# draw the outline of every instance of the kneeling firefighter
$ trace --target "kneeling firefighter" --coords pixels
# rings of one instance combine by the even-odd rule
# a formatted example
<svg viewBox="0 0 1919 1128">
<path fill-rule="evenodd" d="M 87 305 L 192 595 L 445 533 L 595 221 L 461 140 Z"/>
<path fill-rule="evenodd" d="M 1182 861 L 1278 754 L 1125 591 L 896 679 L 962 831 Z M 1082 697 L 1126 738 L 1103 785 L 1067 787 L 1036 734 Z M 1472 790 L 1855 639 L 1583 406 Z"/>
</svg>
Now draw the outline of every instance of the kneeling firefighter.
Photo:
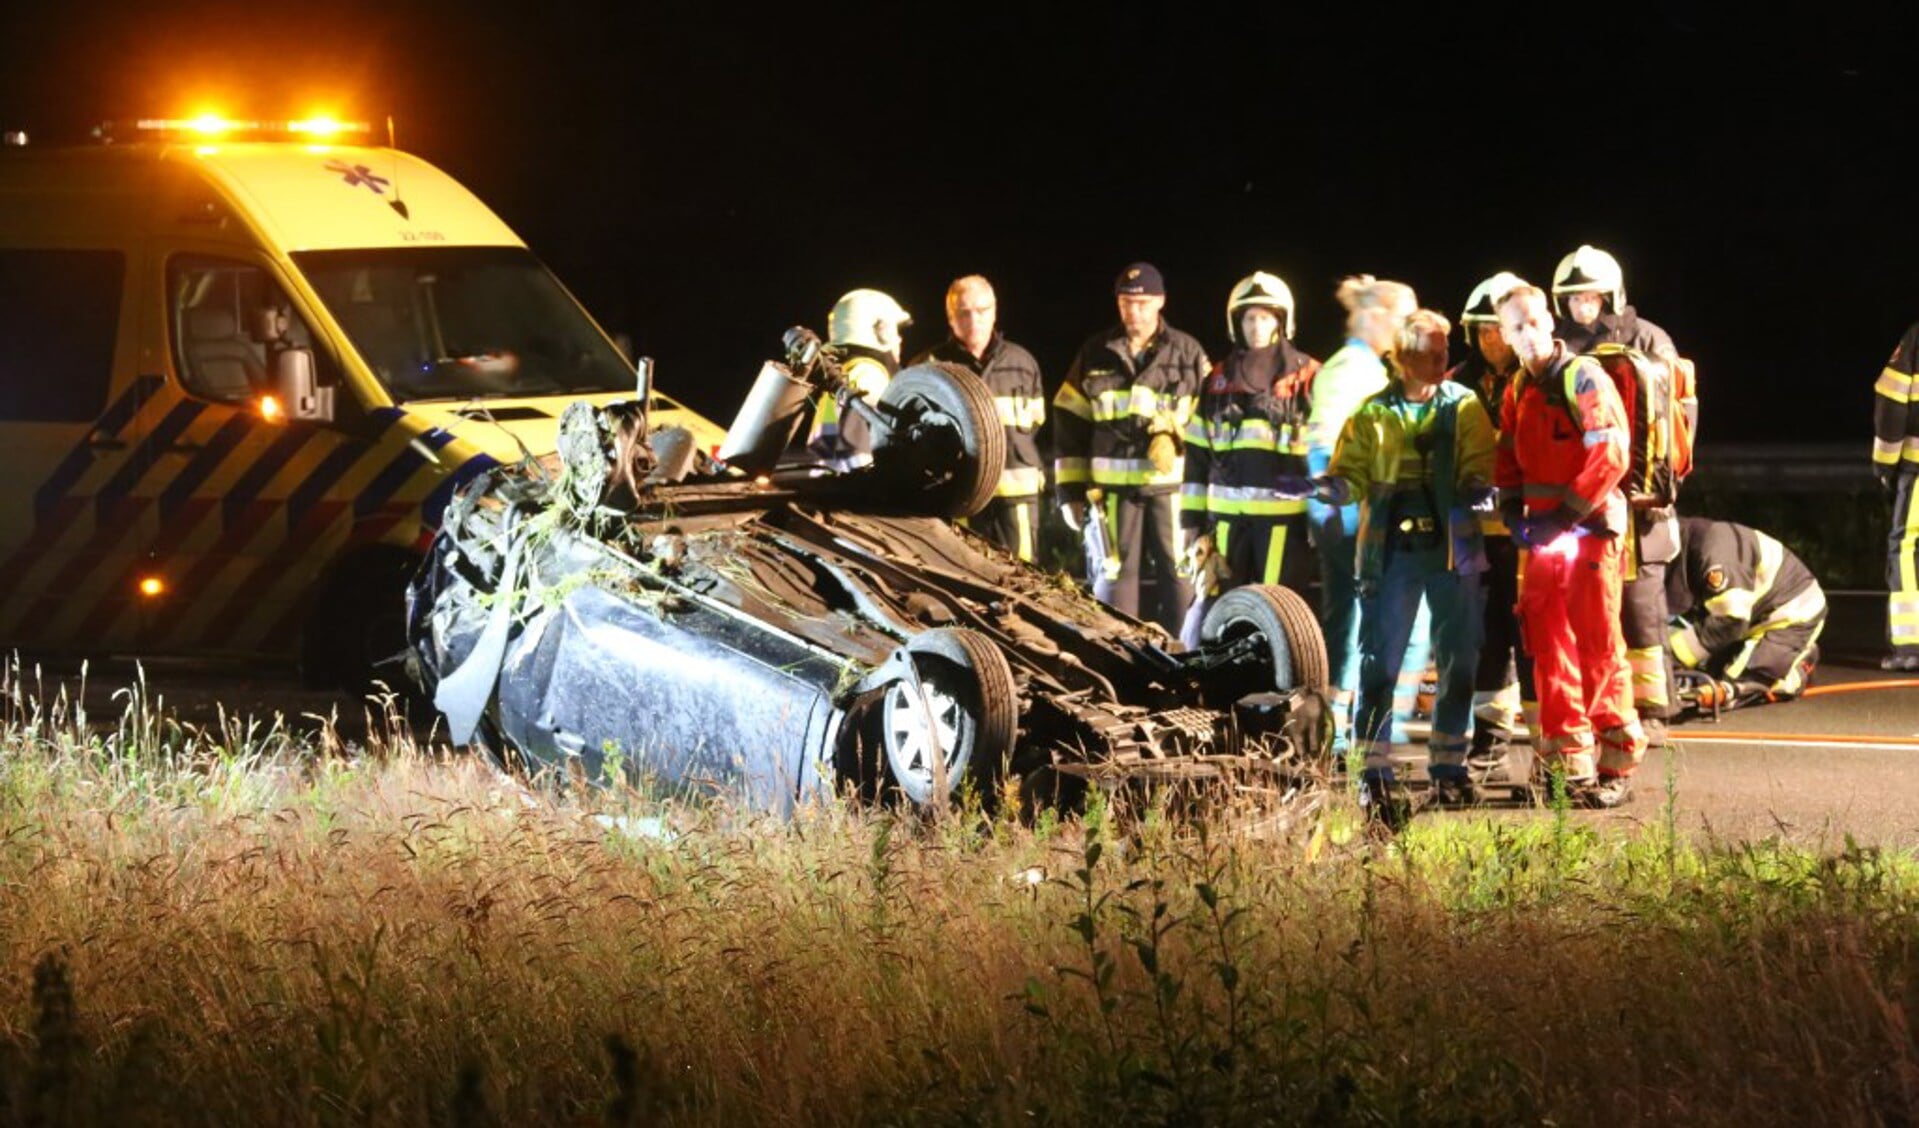
<svg viewBox="0 0 1919 1128">
<path fill-rule="evenodd" d="M 850 388 L 863 394 L 869 400 L 877 400 L 899 368 L 903 328 L 911 323 L 911 316 L 889 295 L 873 289 L 855 289 L 842 296 L 828 315 L 828 345 L 836 356 Z M 816 403 L 813 424 L 807 440 L 807 449 L 831 469 L 844 472 L 872 463 L 872 439 L 867 421 L 856 412 L 846 411 L 838 396 L 822 394 Z"/>
<path fill-rule="evenodd" d="M 1688 517 L 1679 521 L 1681 554 L 1666 574 L 1666 599 L 1674 617 L 1666 645 L 1676 665 L 1705 675 L 1691 680 L 1696 688 L 1682 695 L 1687 704 L 1715 712 L 1743 705 L 1796 699 L 1804 690 L 1819 658 L 1817 642 L 1827 615 L 1827 602 L 1820 584 L 1801 560 L 1772 536 L 1736 523 Z"/>
</svg>

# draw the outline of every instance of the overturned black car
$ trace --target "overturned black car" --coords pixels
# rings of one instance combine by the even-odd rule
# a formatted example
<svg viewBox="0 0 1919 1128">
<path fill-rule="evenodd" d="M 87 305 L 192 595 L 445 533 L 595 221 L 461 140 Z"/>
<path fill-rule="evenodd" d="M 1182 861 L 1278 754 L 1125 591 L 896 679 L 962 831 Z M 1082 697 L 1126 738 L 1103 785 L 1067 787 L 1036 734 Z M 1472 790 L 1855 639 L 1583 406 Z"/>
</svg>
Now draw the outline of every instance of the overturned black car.
<svg viewBox="0 0 1919 1128">
<path fill-rule="evenodd" d="M 1068 801 L 1090 784 L 1219 780 L 1282 793 L 1316 777 L 1325 735 L 1326 650 L 1315 619 L 1299 596 L 1281 587 L 1242 587 L 1221 598 L 1205 622 L 1200 650 L 1181 654 L 1161 630 L 1097 605 L 1068 579 L 1024 564 L 947 522 L 977 511 L 992 495 L 1006 440 L 990 392 L 970 372 L 936 365 L 905 369 L 870 403 L 846 385 L 830 351 L 804 330 L 790 331 L 785 364 L 767 364 L 716 458 L 697 451 L 683 430 L 648 431 L 640 398 L 608 409 L 577 402 L 564 417 L 557 453 L 484 473 L 456 498 L 409 595 L 410 662 L 458 741 L 477 743 L 504 759 L 599 777 L 612 756 L 668 787 L 732 789 L 777 812 L 834 791 L 936 804 L 968 782 L 993 795 L 1009 773 L 1029 799 Z M 782 461 L 812 395 L 833 394 L 867 418 L 875 438 L 872 465 L 838 475 Z"/>
</svg>

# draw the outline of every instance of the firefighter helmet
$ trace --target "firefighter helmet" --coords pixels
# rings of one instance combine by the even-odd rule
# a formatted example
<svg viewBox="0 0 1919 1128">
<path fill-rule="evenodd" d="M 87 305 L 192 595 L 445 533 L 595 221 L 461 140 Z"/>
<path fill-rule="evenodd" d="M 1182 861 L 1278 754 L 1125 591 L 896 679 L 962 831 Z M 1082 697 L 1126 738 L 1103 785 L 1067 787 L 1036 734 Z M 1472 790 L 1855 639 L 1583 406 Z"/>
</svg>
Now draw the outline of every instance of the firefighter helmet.
<svg viewBox="0 0 1919 1128">
<path fill-rule="evenodd" d="M 1236 282 L 1230 293 L 1226 313 L 1230 341 L 1237 345 L 1243 344 L 1239 322 L 1241 313 L 1248 308 L 1267 308 L 1275 311 L 1280 317 L 1283 334 L 1288 340 L 1293 336 L 1295 324 L 1293 296 L 1287 284 L 1277 276 L 1263 271 L 1258 271 Z"/>
<path fill-rule="evenodd" d="M 1498 320 L 1496 305 L 1499 299 L 1516 288 L 1527 283 L 1510 271 L 1501 271 L 1481 281 L 1471 292 L 1459 319 L 1462 328 L 1484 323 L 1496 324 Z"/>
<path fill-rule="evenodd" d="M 878 336 L 877 325 L 891 322 L 896 328 L 911 324 L 911 316 L 888 294 L 874 289 L 855 289 L 842 296 L 828 315 L 828 343 L 835 345 L 853 345 L 886 352 Z"/>
<path fill-rule="evenodd" d="M 1612 302 L 1612 312 L 1618 313 L 1625 305 L 1622 268 L 1612 254 L 1583 243 L 1578 249 L 1562 258 L 1554 272 L 1552 290 L 1554 313 L 1565 317 L 1562 297 L 1569 293 L 1599 292 Z"/>
</svg>

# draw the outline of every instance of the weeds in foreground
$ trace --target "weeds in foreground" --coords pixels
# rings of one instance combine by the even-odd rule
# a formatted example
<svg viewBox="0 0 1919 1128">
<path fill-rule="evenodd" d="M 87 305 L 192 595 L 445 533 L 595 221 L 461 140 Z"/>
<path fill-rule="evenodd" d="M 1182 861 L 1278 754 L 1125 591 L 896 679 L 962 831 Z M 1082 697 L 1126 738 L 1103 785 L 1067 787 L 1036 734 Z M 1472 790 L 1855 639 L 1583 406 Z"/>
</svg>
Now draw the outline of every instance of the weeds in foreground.
<svg viewBox="0 0 1919 1128">
<path fill-rule="evenodd" d="M 1681 839 L 1671 818 L 1640 831 L 1610 831 L 1560 806 L 1522 820 L 1422 820 L 1390 843 L 1332 833 L 1256 838 L 1149 810 L 1122 823 L 1096 796 L 1086 816 L 1024 827 L 964 802 L 942 820 L 829 805 L 777 823 L 726 806 L 667 802 L 647 794 L 616 757 L 599 789 L 508 779 L 473 759 L 427 753 L 388 730 L 365 749 L 297 740 L 276 724 L 187 729 L 134 695 L 142 714 L 108 721 L 34 703 L 13 681 L 0 743 L 0 1123 L 250 1122 L 965 1123 L 1511 1122 L 1880 1123 L 1919 1116 L 1913 860 L 1844 842 L 1829 850 Z"/>
</svg>

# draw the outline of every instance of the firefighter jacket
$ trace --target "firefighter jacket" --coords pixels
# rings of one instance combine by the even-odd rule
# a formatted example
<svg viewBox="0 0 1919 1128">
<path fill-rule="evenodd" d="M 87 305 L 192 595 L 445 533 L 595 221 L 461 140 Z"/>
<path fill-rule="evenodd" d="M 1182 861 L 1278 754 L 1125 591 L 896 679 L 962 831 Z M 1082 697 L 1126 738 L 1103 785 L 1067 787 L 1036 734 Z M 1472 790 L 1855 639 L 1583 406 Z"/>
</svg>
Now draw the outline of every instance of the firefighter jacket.
<svg viewBox="0 0 1919 1128">
<path fill-rule="evenodd" d="M 1183 468 L 1177 454 L 1165 465 L 1156 465 L 1150 455 L 1155 436 L 1164 436 L 1163 444 L 1177 448 L 1192 413 L 1198 391 L 1210 365 L 1197 340 L 1163 322 L 1156 337 L 1137 358 L 1130 353 L 1124 329 L 1118 325 L 1087 340 L 1078 351 L 1053 402 L 1056 482 L 1061 501 L 1083 501 L 1088 486 L 1143 488 L 1152 492 L 1172 492 L 1182 484 Z"/>
<path fill-rule="evenodd" d="M 1185 474 L 1181 500 L 1181 524 L 1188 529 L 1203 529 L 1211 519 L 1234 516 L 1281 516 L 1305 513 L 1305 501 L 1280 497 L 1275 488 L 1279 475 L 1303 475 L 1307 472 L 1305 431 L 1310 408 L 1310 389 L 1320 363 L 1283 339 L 1265 350 L 1237 349 L 1212 368 L 1185 432 Z"/>
<path fill-rule="evenodd" d="M 1908 472 L 1919 471 L 1919 409 L 1914 409 L 1914 401 L 1919 398 L 1919 322 L 1906 331 L 1875 385 L 1873 461 L 1877 467 L 1895 467 Z"/>
<path fill-rule="evenodd" d="M 1044 468 L 1035 435 L 1046 418 L 1046 403 L 1038 364 L 1029 351 L 994 332 L 981 357 L 974 357 L 960 342 L 950 337 L 913 360 L 914 365 L 930 361 L 959 365 L 979 376 L 991 391 L 1007 438 L 1007 458 L 995 494 L 1003 498 L 1026 498 L 1039 494 L 1045 486 Z"/>
<path fill-rule="evenodd" d="M 1689 517 L 1680 520 L 1681 555 L 1666 573 L 1666 596 L 1673 620 L 1668 645 L 1676 660 L 1688 668 L 1699 668 L 1716 659 L 1724 659 L 1747 640 L 1766 633 L 1806 625 L 1823 618 L 1827 606 L 1823 591 L 1810 570 L 1775 538 L 1740 524 Z"/>
<path fill-rule="evenodd" d="M 836 396 L 823 394 L 816 401 L 813 425 L 807 440 L 807 450 L 833 470 L 848 471 L 872 463 L 872 437 L 866 420 L 857 413 L 843 408 Z M 850 388 L 860 390 L 869 401 L 877 401 L 899 368 L 891 354 L 857 345 L 834 345 L 842 370 Z"/>
<path fill-rule="evenodd" d="M 1662 360 L 1671 361 L 1679 355 L 1668 333 L 1656 324 L 1639 318 L 1634 307 L 1628 303 L 1621 311 L 1602 313 L 1591 326 L 1582 326 L 1568 318 L 1556 324 L 1557 333 L 1573 353 L 1590 353 L 1603 343 L 1625 345 Z"/>
<path fill-rule="evenodd" d="M 1473 393 L 1460 384 L 1444 380 L 1425 403 L 1409 401 L 1398 382 L 1369 399 L 1348 419 L 1333 455 L 1330 471 L 1334 504 L 1360 503 L 1355 570 L 1363 584 L 1383 576 L 1389 546 L 1402 534 L 1430 531 L 1432 543 L 1445 545 L 1447 568 L 1469 575 L 1484 571 L 1486 564 L 1479 522 L 1471 509 L 1470 494 L 1489 487 L 1494 469 L 1496 439 L 1490 417 Z"/>
<path fill-rule="evenodd" d="M 1495 440 L 1505 392 L 1515 372 L 1497 372 L 1468 338 L 1468 357 L 1447 374 L 1447 380 L 1458 383 L 1474 393 L 1495 429 Z M 1482 533 L 1488 536 L 1510 536 L 1510 531 L 1496 509 L 1492 512 L 1478 514 Z"/>
<path fill-rule="evenodd" d="M 1517 513 L 1538 514 L 1565 507 L 1574 521 L 1592 531 L 1622 534 L 1627 526 L 1627 503 L 1619 486 L 1629 466 L 1627 417 L 1612 379 L 1590 358 L 1570 354 L 1563 341 L 1556 341 L 1554 354 L 1542 376 L 1534 377 L 1523 371 L 1510 382 L 1502 405 L 1495 474 L 1501 508 L 1509 523 Z"/>
</svg>

